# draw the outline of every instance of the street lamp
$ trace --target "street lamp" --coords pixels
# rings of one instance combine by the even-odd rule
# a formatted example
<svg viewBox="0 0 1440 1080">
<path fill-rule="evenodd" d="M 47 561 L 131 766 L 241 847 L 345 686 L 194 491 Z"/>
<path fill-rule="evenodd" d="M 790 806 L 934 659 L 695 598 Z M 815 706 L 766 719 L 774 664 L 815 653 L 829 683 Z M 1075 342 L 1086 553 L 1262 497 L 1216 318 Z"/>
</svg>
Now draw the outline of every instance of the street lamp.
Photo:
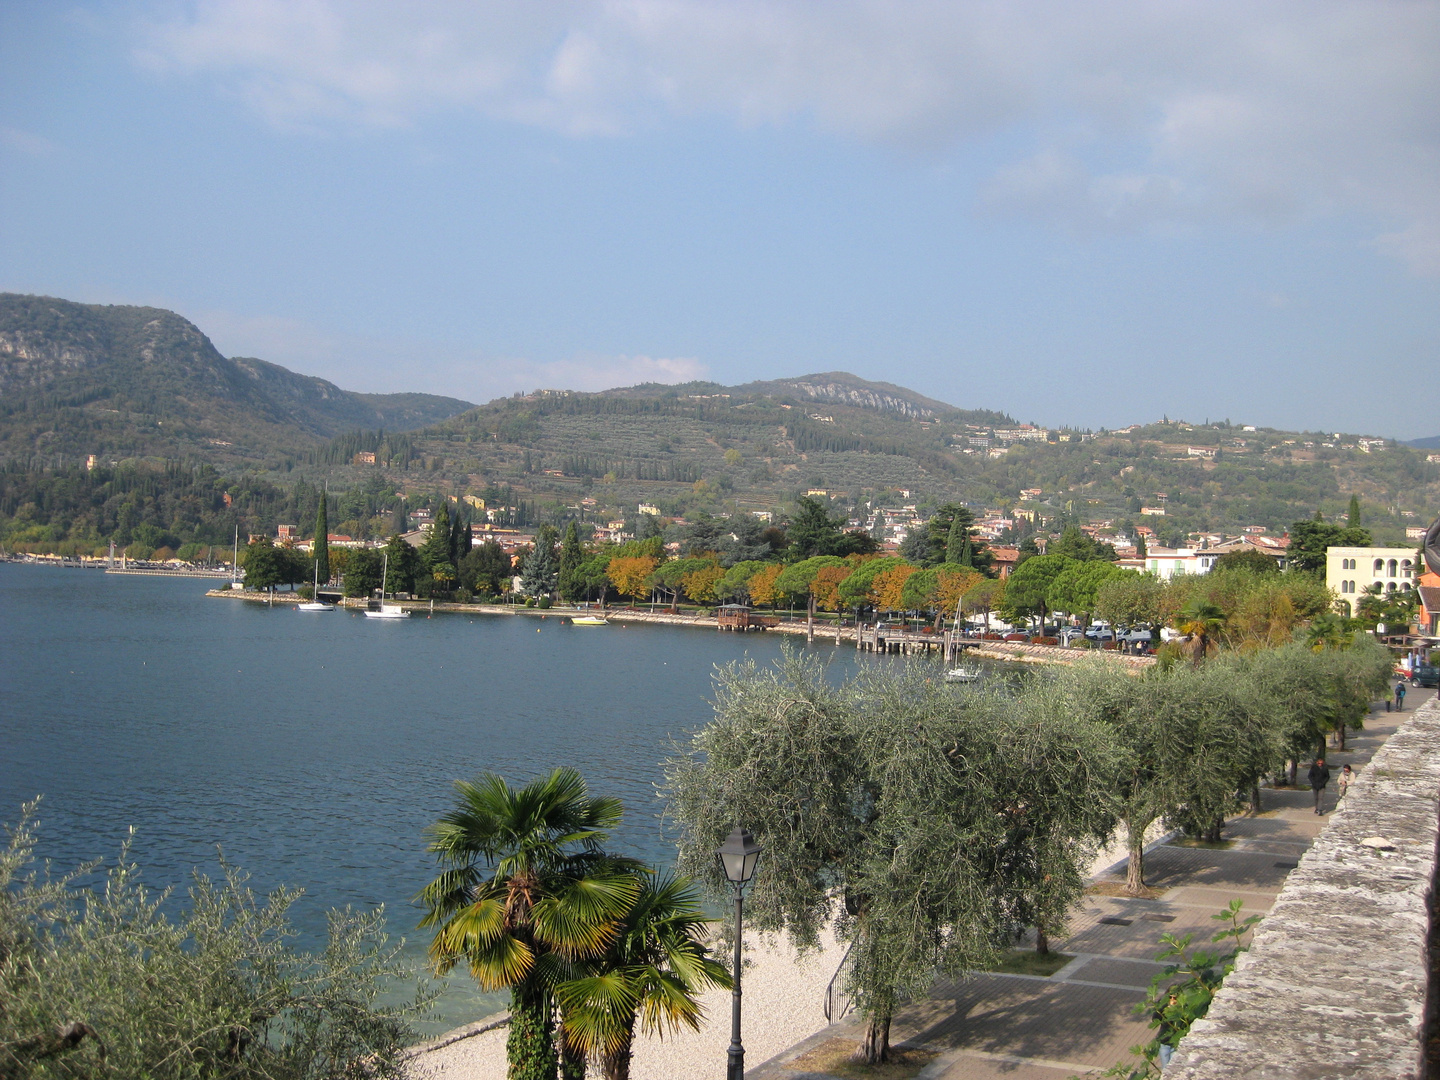
<svg viewBox="0 0 1440 1080">
<path fill-rule="evenodd" d="M 725 875 L 734 888 L 735 913 L 735 926 L 732 1007 L 732 1039 L 728 1054 L 727 1080 L 743 1080 L 744 1068 L 744 1050 L 741 1041 L 741 973 L 742 957 L 741 940 L 743 889 L 753 876 L 761 849 L 748 830 L 737 826 L 717 850 L 716 854 Z"/>
</svg>

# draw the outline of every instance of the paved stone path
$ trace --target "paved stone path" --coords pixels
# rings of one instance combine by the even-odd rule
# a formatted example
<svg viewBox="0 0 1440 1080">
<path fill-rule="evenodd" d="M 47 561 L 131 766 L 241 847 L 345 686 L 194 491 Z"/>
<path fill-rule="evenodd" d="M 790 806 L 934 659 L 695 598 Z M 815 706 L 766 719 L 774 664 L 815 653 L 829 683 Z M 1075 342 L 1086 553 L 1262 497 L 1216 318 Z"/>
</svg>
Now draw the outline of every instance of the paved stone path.
<svg viewBox="0 0 1440 1080">
<path fill-rule="evenodd" d="M 1075 958 L 1051 978 L 990 973 L 938 983 L 929 998 L 902 1008 L 892 1025 L 891 1044 L 922 1048 L 937 1055 L 918 1075 L 920 1080 L 1057 1080 L 1108 1067 L 1129 1057 L 1129 1047 L 1149 1041 L 1151 1031 L 1133 1009 L 1164 964 L 1154 961 L 1161 933 L 1194 933 L 1196 943 L 1207 941 L 1219 925 L 1210 918 L 1236 897 L 1244 901 L 1244 914 L 1267 912 L 1294 865 L 1329 819 L 1314 815 L 1309 790 L 1262 789 L 1262 814 L 1231 819 L 1225 827 L 1226 848 L 1207 848 L 1171 842 L 1154 847 L 1145 859 L 1145 882 L 1161 894 L 1155 899 L 1136 899 L 1091 893 L 1072 915 L 1067 938 L 1051 946 Z M 1326 810 L 1334 809 L 1339 768 L 1348 762 L 1357 771 L 1410 713 L 1434 695 L 1434 691 L 1411 689 L 1405 713 L 1387 713 L 1382 705 L 1372 709 L 1362 733 L 1351 733 L 1346 752 L 1328 751 L 1332 780 L 1325 799 Z M 746 1072 L 754 1080 L 830 1080 L 831 1074 L 798 1068 L 796 1059 L 822 1044 L 858 1043 L 864 1031 L 861 1022 L 850 1016 L 772 1060 Z M 1124 883 L 1124 862 L 1097 876 L 1097 883 Z"/>
</svg>

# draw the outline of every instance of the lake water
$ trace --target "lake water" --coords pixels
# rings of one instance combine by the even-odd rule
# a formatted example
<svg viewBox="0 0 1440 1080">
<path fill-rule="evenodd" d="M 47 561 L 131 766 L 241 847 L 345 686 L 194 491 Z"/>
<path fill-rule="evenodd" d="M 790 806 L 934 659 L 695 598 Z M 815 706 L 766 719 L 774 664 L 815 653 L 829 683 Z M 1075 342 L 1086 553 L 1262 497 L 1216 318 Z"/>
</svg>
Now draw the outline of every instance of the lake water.
<svg viewBox="0 0 1440 1080">
<path fill-rule="evenodd" d="M 14 822 L 22 802 L 42 794 L 40 849 L 61 868 L 115 855 L 132 825 L 137 830 L 132 852 L 149 884 L 184 888 L 194 867 L 213 872 L 218 848 L 263 890 L 282 883 L 307 890 L 295 913 L 307 946 L 317 945 L 328 907 L 387 905 L 389 929 L 419 958 L 424 944 L 411 898 L 435 870 L 421 832 L 449 806 L 452 781 L 492 769 L 516 784 L 565 764 L 579 768 L 595 793 L 621 797 L 628 815 L 614 846 L 663 865 L 674 859 L 674 842 L 662 834 L 656 788 L 670 744 L 707 722 L 714 665 L 749 655 L 765 663 L 780 655 L 780 637 L 645 626 L 574 627 L 560 618 L 442 615 L 383 623 L 346 612 L 317 614 L 203 596 L 213 582 L 0 564 L 0 821 Z M 478 995 L 466 977 L 456 977 L 429 1028 L 447 1028 L 494 1010 L 499 999 Z M 854 649 L 825 646 L 839 678 L 857 661 Z"/>
</svg>

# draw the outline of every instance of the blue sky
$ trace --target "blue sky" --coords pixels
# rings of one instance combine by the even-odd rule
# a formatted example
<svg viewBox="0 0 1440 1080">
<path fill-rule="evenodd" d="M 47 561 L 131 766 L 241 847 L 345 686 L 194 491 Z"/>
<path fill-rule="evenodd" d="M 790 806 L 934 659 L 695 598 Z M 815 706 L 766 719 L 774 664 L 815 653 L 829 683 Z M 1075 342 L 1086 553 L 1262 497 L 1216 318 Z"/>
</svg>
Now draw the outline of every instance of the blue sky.
<svg viewBox="0 0 1440 1080">
<path fill-rule="evenodd" d="M 257 0 L 79 5 L 13 0 L 0 6 L 0 289 L 173 308 L 195 321 L 227 355 L 254 355 L 361 390 L 426 390 L 478 400 L 543 386 L 585 388 L 701 377 L 727 383 L 843 368 L 965 406 L 1002 409 L 1028 421 L 1098 427 L 1173 416 L 1414 437 L 1440 430 L 1440 3 L 880 3 L 680 2 L 435 4 Z"/>
</svg>

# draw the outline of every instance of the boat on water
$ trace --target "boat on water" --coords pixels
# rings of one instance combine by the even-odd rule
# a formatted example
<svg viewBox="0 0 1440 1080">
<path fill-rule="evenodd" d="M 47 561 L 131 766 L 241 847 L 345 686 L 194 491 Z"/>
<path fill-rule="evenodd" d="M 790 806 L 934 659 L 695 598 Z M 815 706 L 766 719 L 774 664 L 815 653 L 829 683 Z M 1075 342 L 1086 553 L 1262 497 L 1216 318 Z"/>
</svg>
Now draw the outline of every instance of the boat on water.
<svg viewBox="0 0 1440 1080">
<path fill-rule="evenodd" d="M 981 676 L 980 668 L 969 668 L 962 666 L 945 671 L 944 681 L 948 683 L 972 683 L 978 681 Z"/>
<path fill-rule="evenodd" d="M 315 590 L 314 594 L 315 599 L 297 604 L 297 610 L 303 612 L 327 612 L 336 610 L 336 605 L 318 600 L 318 559 L 315 559 Z"/>
<path fill-rule="evenodd" d="M 574 625 L 592 626 L 603 625 L 608 625 L 608 620 L 600 616 L 588 615 L 572 617 L 571 622 Z"/>
<path fill-rule="evenodd" d="M 388 552 L 382 565 L 382 579 L 381 598 L 370 600 L 364 613 L 366 618 L 377 619 L 401 619 L 410 617 L 410 612 L 406 611 L 397 603 L 386 603 L 383 599 L 386 584 L 388 580 Z"/>
</svg>

